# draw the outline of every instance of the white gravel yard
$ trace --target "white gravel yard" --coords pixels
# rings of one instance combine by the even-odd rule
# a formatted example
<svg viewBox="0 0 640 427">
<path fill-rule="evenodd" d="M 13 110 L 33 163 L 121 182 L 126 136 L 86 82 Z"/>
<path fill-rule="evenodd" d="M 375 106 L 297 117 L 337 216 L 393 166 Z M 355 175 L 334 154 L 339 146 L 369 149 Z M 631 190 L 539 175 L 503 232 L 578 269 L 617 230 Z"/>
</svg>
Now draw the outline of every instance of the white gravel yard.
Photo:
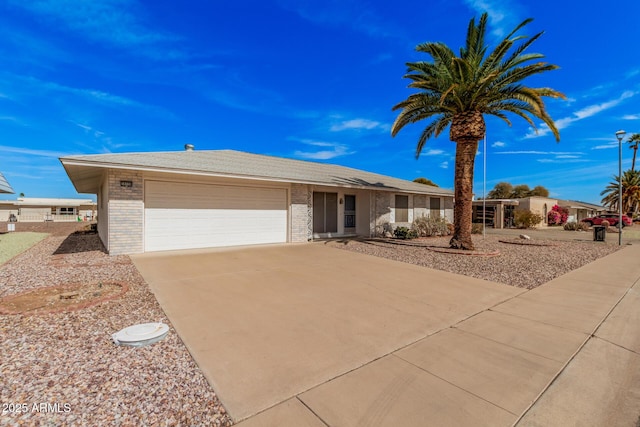
<svg viewBox="0 0 640 427">
<path fill-rule="evenodd" d="M 129 291 L 118 299 L 76 311 L 36 315 L 0 315 L 0 425 L 69 425 L 88 426 L 195 425 L 227 426 L 233 424 L 214 392 L 173 329 L 164 340 L 143 348 L 116 346 L 110 340 L 111 334 L 125 327 L 140 323 L 161 322 L 171 325 L 147 285 L 126 256 L 108 256 L 104 252 L 96 234 L 70 235 L 52 235 L 0 267 L 0 297 L 40 288 L 66 283 L 127 282 Z"/>
<path fill-rule="evenodd" d="M 449 237 L 437 237 L 412 240 L 376 239 L 336 240 L 325 242 L 330 246 L 446 271 L 519 287 L 531 289 L 597 259 L 612 253 L 619 249 L 617 245 L 600 242 L 586 242 L 543 240 L 530 240 L 531 245 L 518 245 L 499 242 L 503 240 L 517 242 L 512 236 L 503 236 L 487 235 L 485 239 L 481 236 L 473 236 L 474 245 L 479 252 L 491 253 L 499 250 L 498 256 L 487 256 L 456 254 L 437 252 L 431 249 L 443 249 L 448 247 Z M 548 244 L 553 246 L 537 246 L 542 244 Z"/>
</svg>

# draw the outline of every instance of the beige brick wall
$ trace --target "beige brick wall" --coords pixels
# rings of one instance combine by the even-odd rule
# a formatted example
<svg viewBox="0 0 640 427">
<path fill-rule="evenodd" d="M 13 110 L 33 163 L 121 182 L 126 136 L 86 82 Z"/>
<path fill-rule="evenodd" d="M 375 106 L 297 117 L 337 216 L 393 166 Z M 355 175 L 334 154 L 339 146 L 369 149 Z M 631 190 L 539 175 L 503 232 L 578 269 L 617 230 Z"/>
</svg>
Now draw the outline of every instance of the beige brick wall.
<svg viewBox="0 0 640 427">
<path fill-rule="evenodd" d="M 298 242 L 307 242 L 311 237 L 310 229 L 311 219 L 311 207 L 309 197 L 309 186 L 305 184 L 291 184 L 291 228 L 290 241 L 295 243 Z"/>
<path fill-rule="evenodd" d="M 446 220 L 450 223 L 454 223 L 454 201 L 453 197 L 444 197 L 444 216 Z"/>
<path fill-rule="evenodd" d="M 108 220 L 108 235 L 109 253 L 113 255 L 137 253 L 144 252 L 143 236 L 144 224 L 144 193 L 142 172 L 119 170 L 110 170 L 108 174 L 109 211 Z M 131 181 L 132 187 L 123 187 L 120 181 Z"/>
<path fill-rule="evenodd" d="M 391 222 L 391 200 L 392 194 L 387 192 L 374 191 L 372 197 L 374 203 L 372 204 L 373 208 L 371 218 L 373 218 L 375 227 L 373 234 L 377 236 L 382 235 L 385 230 L 385 226 Z"/>
</svg>

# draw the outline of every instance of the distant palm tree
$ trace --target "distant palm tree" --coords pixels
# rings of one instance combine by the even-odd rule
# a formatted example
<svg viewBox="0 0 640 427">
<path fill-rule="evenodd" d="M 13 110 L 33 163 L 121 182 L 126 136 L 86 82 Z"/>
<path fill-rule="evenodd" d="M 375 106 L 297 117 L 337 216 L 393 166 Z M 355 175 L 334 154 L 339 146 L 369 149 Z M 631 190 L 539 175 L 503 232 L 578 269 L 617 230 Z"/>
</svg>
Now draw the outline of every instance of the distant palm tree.
<svg viewBox="0 0 640 427">
<path fill-rule="evenodd" d="M 622 174 L 622 211 L 625 213 L 631 213 L 636 211 L 640 202 L 640 171 L 628 170 Z M 599 195 L 604 196 L 601 201 L 603 205 L 608 206 L 611 211 L 618 211 L 619 201 L 619 183 L 620 181 L 618 176 L 614 176 L 614 179 Z"/>
<path fill-rule="evenodd" d="M 630 144 L 630 148 L 634 150 L 632 164 L 631 170 L 634 171 L 635 169 L 635 164 L 638 147 L 638 146 L 640 142 L 640 135 L 639 133 L 635 133 L 630 136 L 627 142 Z"/>
<path fill-rule="evenodd" d="M 499 43 L 493 51 L 488 53 L 485 38 L 488 15 L 484 12 L 477 24 L 473 18 L 469 23 L 465 47 L 461 48 L 459 57 L 446 45 L 440 42 L 429 42 L 418 45 L 415 50 L 429 54 L 433 61 L 408 63 L 408 72 L 404 77 L 412 81 L 408 87 L 420 90 L 393 107 L 393 111 L 402 109 L 390 130 L 394 137 L 408 124 L 431 118 L 435 118 L 424 129 L 417 142 L 416 157 L 420 154 L 428 138 L 439 136 L 450 124 L 449 138 L 456 143 L 454 190 L 454 233 L 450 241 L 451 248 L 473 250 L 473 244 L 471 239 L 473 170 L 479 140 L 485 136 L 485 114 L 496 116 L 511 124 L 505 113 L 512 113 L 523 118 L 535 129 L 534 117 L 543 120 L 559 142 L 559 132 L 546 110 L 542 97 L 565 98 L 562 94 L 550 88 L 533 88 L 522 85 L 522 79 L 559 68 L 553 65 L 538 61 L 545 56 L 535 53 L 524 53 L 527 48 L 543 34 L 539 33 L 516 46 L 515 43 L 526 38 L 514 34 L 532 20 L 528 19 L 520 24 Z"/>
<path fill-rule="evenodd" d="M 414 179 L 413 182 L 431 186 L 438 187 L 438 185 L 431 180 L 423 177 L 421 177 Z"/>
</svg>

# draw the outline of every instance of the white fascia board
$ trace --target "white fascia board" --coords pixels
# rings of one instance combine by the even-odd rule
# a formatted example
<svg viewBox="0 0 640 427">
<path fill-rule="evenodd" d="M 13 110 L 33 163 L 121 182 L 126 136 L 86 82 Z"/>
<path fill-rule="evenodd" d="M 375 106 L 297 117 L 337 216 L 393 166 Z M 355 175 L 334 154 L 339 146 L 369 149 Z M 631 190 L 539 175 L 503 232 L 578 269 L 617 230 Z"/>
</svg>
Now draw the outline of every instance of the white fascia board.
<svg viewBox="0 0 640 427">
<path fill-rule="evenodd" d="M 453 197 L 453 194 L 441 194 L 429 192 L 422 192 L 389 187 L 383 188 L 365 186 L 348 184 L 341 184 L 311 181 L 289 179 L 270 177 L 263 177 L 251 175 L 226 174 L 220 173 L 182 169 L 174 169 L 145 166 L 116 164 L 92 162 L 86 162 L 75 160 L 66 160 L 63 157 L 59 160 L 65 165 L 94 167 L 108 169 L 135 170 L 160 173 L 169 173 L 187 175 L 253 180 L 271 182 L 291 183 L 313 185 L 341 188 L 348 188 L 377 191 L 384 191 L 396 193 L 419 194 L 442 197 Z"/>
</svg>

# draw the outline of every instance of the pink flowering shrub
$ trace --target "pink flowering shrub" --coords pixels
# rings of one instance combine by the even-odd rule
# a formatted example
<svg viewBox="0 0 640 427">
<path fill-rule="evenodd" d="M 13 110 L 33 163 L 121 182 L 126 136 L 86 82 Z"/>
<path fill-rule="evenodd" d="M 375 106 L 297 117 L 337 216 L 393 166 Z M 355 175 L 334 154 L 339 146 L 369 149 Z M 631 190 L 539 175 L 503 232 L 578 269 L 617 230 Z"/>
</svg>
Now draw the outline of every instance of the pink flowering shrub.
<svg viewBox="0 0 640 427">
<path fill-rule="evenodd" d="M 552 208 L 547 217 L 547 221 L 549 225 L 562 225 L 566 223 L 568 218 L 568 209 L 561 207 L 556 204 Z"/>
</svg>

